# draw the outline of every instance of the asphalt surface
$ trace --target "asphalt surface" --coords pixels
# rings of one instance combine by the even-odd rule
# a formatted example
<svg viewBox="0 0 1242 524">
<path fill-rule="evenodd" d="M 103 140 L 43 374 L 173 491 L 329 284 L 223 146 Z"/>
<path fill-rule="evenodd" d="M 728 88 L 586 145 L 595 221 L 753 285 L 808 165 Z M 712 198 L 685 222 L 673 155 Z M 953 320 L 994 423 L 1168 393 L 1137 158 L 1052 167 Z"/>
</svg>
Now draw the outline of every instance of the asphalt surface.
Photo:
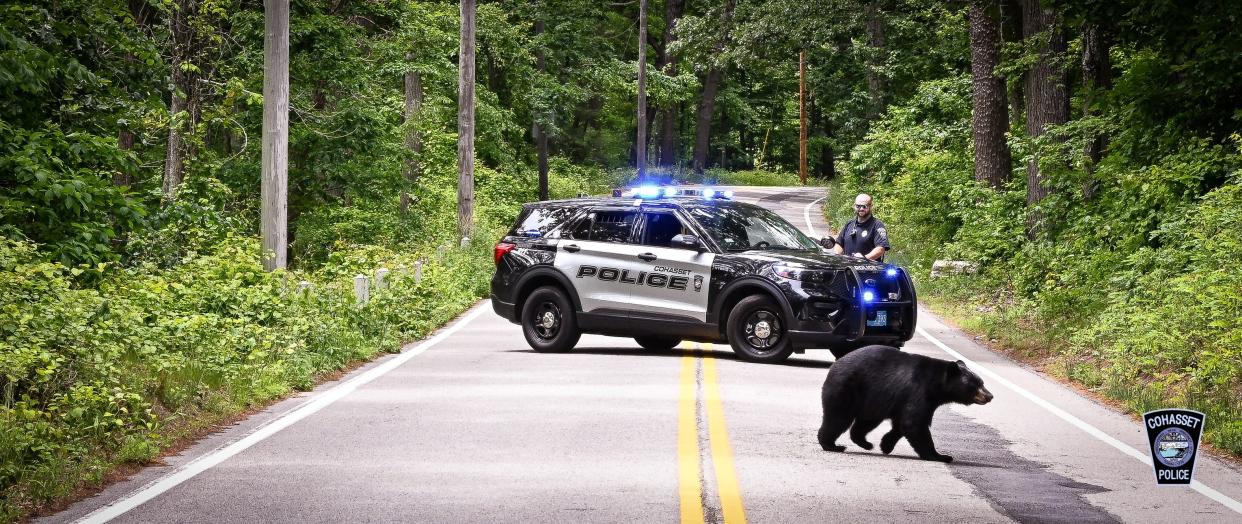
<svg viewBox="0 0 1242 524">
<path fill-rule="evenodd" d="M 585 335 L 573 353 L 540 355 L 528 349 L 518 327 L 494 315 L 485 301 L 430 340 L 412 344 L 401 354 L 382 358 L 339 380 L 275 405 L 100 493 L 44 521 L 189 522 L 813 522 L 836 521 L 901 522 L 1242 522 L 1242 472 L 1208 456 L 1200 456 L 1195 474 L 1198 487 L 1156 487 L 1151 466 L 1141 460 L 1147 444 L 1141 424 L 980 346 L 925 311 L 919 312 L 921 332 L 903 349 L 944 359 L 966 358 L 997 397 L 989 405 L 941 407 L 931 429 L 939 450 L 956 458 L 952 465 L 918 460 L 903 439 L 891 456 L 862 450 L 843 437 L 846 453 L 824 453 L 814 438 L 821 417 L 819 391 L 833 359 L 829 352 L 812 350 L 778 366 L 736 361 L 727 345 L 689 343 L 667 354 L 644 351 L 629 339 Z M 761 203 L 816 237 L 829 233 L 817 205 L 822 188 L 737 188 L 737 199 Z M 870 434 L 873 443 L 888 429 L 886 423 Z"/>
</svg>

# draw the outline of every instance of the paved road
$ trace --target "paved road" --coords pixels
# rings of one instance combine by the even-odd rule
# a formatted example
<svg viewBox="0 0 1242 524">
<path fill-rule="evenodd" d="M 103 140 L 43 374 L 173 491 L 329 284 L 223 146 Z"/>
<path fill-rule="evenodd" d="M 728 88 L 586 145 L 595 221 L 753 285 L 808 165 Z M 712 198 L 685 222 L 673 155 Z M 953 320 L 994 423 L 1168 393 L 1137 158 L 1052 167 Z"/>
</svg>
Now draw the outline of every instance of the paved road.
<svg viewBox="0 0 1242 524">
<path fill-rule="evenodd" d="M 820 416 L 818 393 L 833 358 L 825 351 L 810 351 L 781 366 L 737 362 L 727 346 L 689 343 L 668 354 L 646 353 L 628 339 L 584 335 L 575 352 L 539 355 L 528 349 L 517 327 L 497 318 L 485 301 L 433 338 L 371 364 L 338 381 L 280 403 L 97 495 L 45 520 L 143 522 L 545 522 L 822 522 L 826 521 L 1083 522 L 1242 522 L 1242 472 L 1203 456 L 1196 471 L 1197 488 L 1155 487 L 1151 466 L 1140 460 L 1146 442 L 1140 424 L 983 348 L 925 311 L 920 313 L 921 332 L 905 350 L 942 358 L 967 358 L 997 398 L 986 406 L 954 406 L 941 409 L 931 429 L 941 451 L 957 458 L 949 465 L 917 460 L 904 440 L 890 457 L 847 444 L 847 453 L 823 453 L 814 439 Z M 817 204 L 822 188 L 738 188 L 738 199 L 760 202 L 810 233 L 827 234 Z"/>
</svg>

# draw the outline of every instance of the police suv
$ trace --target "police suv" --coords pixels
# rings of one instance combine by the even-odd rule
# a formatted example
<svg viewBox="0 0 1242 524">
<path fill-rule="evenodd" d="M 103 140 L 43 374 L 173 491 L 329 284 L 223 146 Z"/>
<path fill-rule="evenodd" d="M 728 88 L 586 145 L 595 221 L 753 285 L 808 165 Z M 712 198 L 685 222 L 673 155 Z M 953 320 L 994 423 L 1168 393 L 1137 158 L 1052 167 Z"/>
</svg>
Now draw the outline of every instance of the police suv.
<svg viewBox="0 0 1242 524">
<path fill-rule="evenodd" d="M 526 204 L 510 232 L 494 246 L 496 270 L 491 283 L 492 306 L 499 315 L 522 326 L 528 345 L 540 353 L 572 350 L 582 333 L 631 337 L 648 350 L 669 350 L 684 340 L 729 343 L 744 360 L 774 363 L 809 348 L 828 348 L 838 357 L 867 344 L 901 345 L 912 337 L 916 321 L 916 294 L 910 278 L 902 268 L 830 253 L 833 239 L 812 240 L 782 218 L 764 208 L 723 198 L 731 193 L 705 189 L 645 188 L 611 198 L 583 198 Z"/>
</svg>

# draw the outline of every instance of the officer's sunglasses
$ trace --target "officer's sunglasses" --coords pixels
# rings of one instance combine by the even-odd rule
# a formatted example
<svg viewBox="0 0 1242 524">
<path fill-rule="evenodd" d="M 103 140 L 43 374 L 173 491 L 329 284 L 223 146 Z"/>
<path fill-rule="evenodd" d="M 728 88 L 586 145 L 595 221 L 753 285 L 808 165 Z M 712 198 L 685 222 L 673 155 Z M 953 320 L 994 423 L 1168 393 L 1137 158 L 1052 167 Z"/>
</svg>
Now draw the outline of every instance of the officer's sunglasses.
<svg viewBox="0 0 1242 524">
<path fill-rule="evenodd" d="M 857 209 L 866 209 L 870 207 L 870 204 L 856 204 L 853 206 Z"/>
</svg>

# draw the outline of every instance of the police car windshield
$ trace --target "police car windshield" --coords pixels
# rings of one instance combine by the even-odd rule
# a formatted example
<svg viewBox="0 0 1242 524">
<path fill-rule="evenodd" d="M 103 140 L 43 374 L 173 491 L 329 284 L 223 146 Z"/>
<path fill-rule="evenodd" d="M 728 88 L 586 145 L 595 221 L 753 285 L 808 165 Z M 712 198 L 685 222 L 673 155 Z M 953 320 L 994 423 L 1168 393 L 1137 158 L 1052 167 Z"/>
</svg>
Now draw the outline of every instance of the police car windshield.
<svg viewBox="0 0 1242 524">
<path fill-rule="evenodd" d="M 817 248 L 817 244 L 786 221 L 770 211 L 759 207 L 740 204 L 723 204 L 688 208 L 689 212 L 706 230 L 711 237 L 726 251 L 769 250 L 811 250 Z"/>
</svg>

